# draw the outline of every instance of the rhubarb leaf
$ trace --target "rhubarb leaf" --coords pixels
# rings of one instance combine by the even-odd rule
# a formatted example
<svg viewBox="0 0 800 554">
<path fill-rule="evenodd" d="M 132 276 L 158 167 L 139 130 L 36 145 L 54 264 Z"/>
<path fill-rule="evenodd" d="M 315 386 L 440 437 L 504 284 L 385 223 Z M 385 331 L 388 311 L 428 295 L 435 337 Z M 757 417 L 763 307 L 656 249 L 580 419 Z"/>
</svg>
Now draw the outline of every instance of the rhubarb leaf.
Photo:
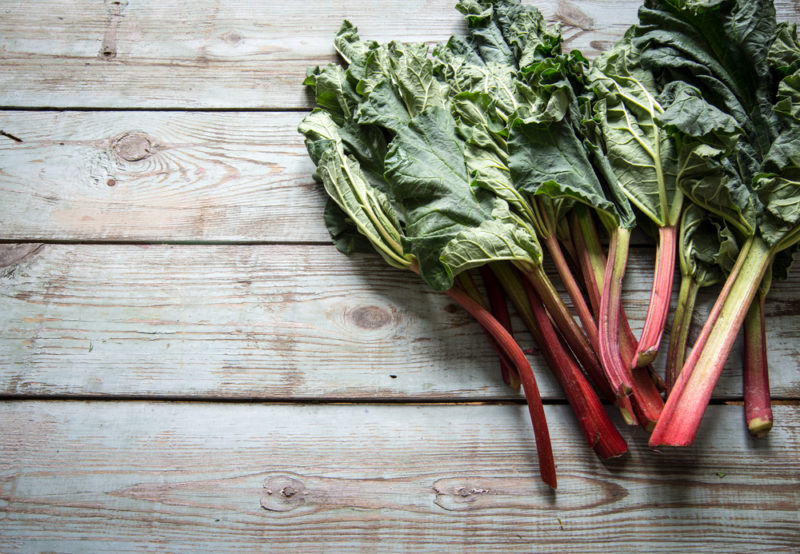
<svg viewBox="0 0 800 554">
<path fill-rule="evenodd" d="M 677 224 L 682 204 L 682 194 L 675 182 L 677 170 L 677 156 L 672 138 L 660 128 L 656 120 L 664 111 L 657 98 L 657 88 L 652 73 L 641 65 L 639 52 L 632 44 L 628 35 L 596 60 L 587 76 L 597 97 L 594 106 L 595 119 L 601 127 L 604 151 L 618 183 L 632 204 L 659 226 L 665 227 Z"/>
<path fill-rule="evenodd" d="M 539 264 L 541 252 L 535 240 L 518 226 L 505 203 L 479 188 L 471 187 L 465 161 L 463 142 L 456 135 L 455 122 L 449 112 L 437 107 L 431 107 L 411 120 L 407 128 L 400 131 L 391 144 L 386 160 L 386 177 L 391 183 L 393 200 L 401 207 L 406 225 L 406 235 L 403 240 L 404 248 L 418 257 L 420 274 L 436 290 L 446 290 L 452 286 L 454 276 L 465 269 L 487 261 L 515 260 Z"/>
</svg>

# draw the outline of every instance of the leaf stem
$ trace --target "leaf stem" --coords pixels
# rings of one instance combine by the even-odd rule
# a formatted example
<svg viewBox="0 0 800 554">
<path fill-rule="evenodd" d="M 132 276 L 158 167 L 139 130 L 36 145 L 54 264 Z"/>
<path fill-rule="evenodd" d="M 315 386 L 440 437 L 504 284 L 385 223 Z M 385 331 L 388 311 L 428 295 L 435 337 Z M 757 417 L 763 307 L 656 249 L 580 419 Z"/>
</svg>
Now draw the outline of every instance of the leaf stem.
<svg viewBox="0 0 800 554">
<path fill-rule="evenodd" d="M 616 228 L 612 232 L 605 272 L 605 276 L 601 300 L 599 322 L 600 344 L 600 356 L 602 364 L 612 388 L 618 396 L 628 395 L 633 389 L 632 377 L 620 355 L 619 336 L 622 280 L 626 269 L 630 231 L 622 228 Z"/>
<path fill-rule="evenodd" d="M 480 266 L 479 271 L 487 293 L 491 313 L 503 326 L 510 334 L 512 332 L 511 320 L 503 290 L 494 274 L 487 265 Z M 512 389 L 517 390 L 520 388 L 520 379 L 515 370 L 513 365 L 501 359 L 501 372 L 505 383 Z"/>
<path fill-rule="evenodd" d="M 596 393 L 580 369 L 572 354 L 558 335 L 540 299 L 529 283 L 507 264 L 491 264 L 491 268 L 506 291 L 548 363 L 551 370 L 559 382 L 578 420 L 588 445 L 593 448 L 601 458 L 619 457 L 627 451 L 627 445 L 605 411 Z"/>
<path fill-rule="evenodd" d="M 685 446 L 693 443 L 706 407 L 744 319 L 774 254 L 760 237 L 754 237 L 743 246 L 736 264 L 712 310 L 695 345 L 686 361 L 668 398 L 661 417 L 650 438 L 650 446 L 654 447 L 662 445 Z"/>
<path fill-rule="evenodd" d="M 606 257 L 602 249 L 595 224 L 591 214 L 585 206 L 577 205 L 570 214 L 570 227 L 577 258 L 583 275 L 586 290 L 596 316 L 600 318 L 601 290 L 604 284 Z M 603 371 L 599 377 L 589 375 L 606 397 L 618 407 L 622 416 L 628 425 L 637 425 L 631 400 L 629 396 L 618 396 L 613 392 Z M 620 346 L 623 359 L 629 359 L 636 347 L 636 340 L 628 324 L 624 309 L 620 305 L 620 321 L 621 329 Z"/>
<path fill-rule="evenodd" d="M 539 462 L 540 474 L 544 482 L 554 489 L 557 487 L 556 475 L 551 443 L 543 406 L 537 384 L 530 364 L 519 346 L 501 324 L 483 307 L 462 290 L 455 286 L 445 292 L 467 311 L 493 336 L 499 347 L 503 349 L 514 365 L 521 379 L 523 388 L 526 398 L 535 436 Z"/>
<path fill-rule="evenodd" d="M 677 225 L 659 227 L 659 243 L 657 249 L 655 268 L 650 300 L 641 337 L 632 363 L 633 367 L 643 367 L 650 364 L 655 360 L 665 325 L 669 309 L 672 287 L 676 254 L 677 234 Z"/>
<path fill-rule="evenodd" d="M 530 283 L 546 307 L 557 328 L 562 335 L 580 363 L 590 375 L 603 374 L 602 367 L 589 341 L 575 321 L 552 283 L 539 265 L 533 266 L 529 264 L 520 264 L 519 268 Z"/>
<path fill-rule="evenodd" d="M 668 394 L 670 393 L 677 379 L 678 374 L 684 363 L 691 323 L 699 285 L 695 278 L 688 274 L 683 274 L 681 282 L 677 306 L 675 311 L 671 330 L 666 363 L 665 378 Z"/>
<path fill-rule="evenodd" d="M 555 233 L 551 233 L 543 240 L 555 265 L 556 269 L 577 314 L 587 338 L 593 349 L 597 352 L 599 348 L 599 339 L 598 328 L 590 309 L 574 276 L 565 257 Z"/>
<path fill-rule="evenodd" d="M 744 321 L 744 355 L 743 382 L 745 417 L 749 433 L 755 437 L 762 437 L 767 435 L 773 426 L 773 416 L 770 397 L 766 337 L 765 329 L 764 306 L 765 294 L 760 290 L 756 299 L 752 302 Z"/>
</svg>

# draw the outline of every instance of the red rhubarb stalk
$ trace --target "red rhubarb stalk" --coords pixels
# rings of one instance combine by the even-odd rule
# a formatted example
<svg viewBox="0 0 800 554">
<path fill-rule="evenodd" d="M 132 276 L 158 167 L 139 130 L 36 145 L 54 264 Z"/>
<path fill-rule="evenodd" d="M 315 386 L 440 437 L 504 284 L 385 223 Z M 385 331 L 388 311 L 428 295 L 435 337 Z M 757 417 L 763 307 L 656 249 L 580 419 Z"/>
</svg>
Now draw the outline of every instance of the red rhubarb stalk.
<svg viewBox="0 0 800 554">
<path fill-rule="evenodd" d="M 595 352 L 599 351 L 599 341 L 598 328 L 584 297 L 563 253 L 555 233 L 550 233 L 543 241 L 553 262 L 581 323 L 584 332 Z"/>
<path fill-rule="evenodd" d="M 492 268 L 495 272 L 547 361 L 550 368 L 558 380 L 579 422 L 588 445 L 593 448 L 600 457 L 605 458 L 618 457 L 628 450 L 624 440 L 609 418 L 593 388 L 580 369 L 573 356 L 556 331 L 540 299 L 531 286 L 509 266 L 504 264 L 492 264 Z"/>
<path fill-rule="evenodd" d="M 588 445 L 593 448 L 601 458 L 611 458 L 621 456 L 627 452 L 627 444 L 609 418 L 600 401 L 553 327 L 540 298 L 530 286 L 523 281 L 532 311 L 539 330 L 539 336 L 535 338 L 547 360 L 551 368 L 558 368 L 554 372 L 567 396 L 569 402 L 578 418 Z"/>
<path fill-rule="evenodd" d="M 479 269 L 486 291 L 489 302 L 489 307 L 492 314 L 503 326 L 510 333 L 512 333 L 511 320 L 506 301 L 502 288 L 493 272 L 486 266 L 481 266 Z M 512 364 L 501 359 L 501 372 L 505 383 L 513 389 L 518 390 L 520 386 L 520 380 Z"/>
<path fill-rule="evenodd" d="M 756 437 L 766 436 L 772 428 L 773 420 L 770 397 L 764 313 L 764 302 L 765 296 L 764 292 L 759 292 L 756 299 L 752 303 L 744 321 L 744 363 L 743 380 L 745 416 L 749 433 Z"/>
<path fill-rule="evenodd" d="M 521 268 L 523 274 L 542 300 L 555 325 L 584 369 L 591 375 L 603 374 L 602 367 L 599 360 L 587 338 L 583 333 L 564 304 L 555 288 L 540 266 L 527 265 Z"/>
<path fill-rule="evenodd" d="M 677 237 L 677 225 L 659 227 L 659 242 L 657 250 L 654 277 L 650 300 L 641 337 L 632 363 L 632 367 L 643 367 L 649 365 L 655 360 L 665 325 L 669 309 L 675 265 Z"/>
<path fill-rule="evenodd" d="M 492 336 L 514 365 L 517 372 L 521 379 L 534 431 L 539 462 L 540 475 L 543 481 L 555 490 L 557 486 L 555 467 L 550 438 L 543 406 L 537 384 L 531 367 L 522 350 L 513 338 L 497 320 L 488 311 L 461 289 L 454 287 L 445 292 L 455 301 L 474 317 Z"/>
<path fill-rule="evenodd" d="M 737 263 L 728 278 L 696 343 L 685 362 L 649 442 L 652 447 L 664 445 L 685 446 L 693 443 L 706 407 L 747 312 L 757 292 L 762 279 L 774 255 L 760 237 L 749 240 L 741 250 Z"/>
</svg>

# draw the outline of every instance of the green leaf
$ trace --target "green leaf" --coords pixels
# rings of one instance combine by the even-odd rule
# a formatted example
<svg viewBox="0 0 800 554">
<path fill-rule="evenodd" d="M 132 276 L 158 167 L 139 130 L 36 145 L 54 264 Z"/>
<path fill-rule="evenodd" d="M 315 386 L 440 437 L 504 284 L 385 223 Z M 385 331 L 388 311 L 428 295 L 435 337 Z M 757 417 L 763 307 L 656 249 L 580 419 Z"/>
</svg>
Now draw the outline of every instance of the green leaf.
<svg viewBox="0 0 800 554">
<path fill-rule="evenodd" d="M 505 202 L 471 186 L 466 166 L 463 142 L 457 137 L 453 117 L 445 110 L 435 106 L 414 117 L 406 129 L 401 130 L 392 142 L 386 160 L 386 176 L 391 184 L 393 200 L 401 207 L 406 225 L 403 246 L 417 257 L 421 275 L 435 290 L 445 290 L 450 288 L 457 273 L 486 259 L 488 252 L 494 260 L 520 260 L 533 263 L 539 261 L 540 252 L 534 238 L 509 222 L 514 221 Z"/>
<path fill-rule="evenodd" d="M 601 130 L 603 147 L 618 184 L 632 203 L 659 226 L 668 226 L 677 224 L 682 204 L 682 193 L 676 185 L 677 155 L 673 139 L 657 125 L 657 119 L 664 110 L 657 98 L 656 85 L 651 72 L 641 67 L 639 51 L 630 43 L 630 38 L 627 34 L 624 39 L 596 60 L 587 76 L 597 97 L 594 106 L 594 114 Z"/>
<path fill-rule="evenodd" d="M 722 220 L 712 218 L 707 211 L 694 204 L 688 204 L 681 217 L 680 231 L 679 257 L 682 273 L 693 277 L 699 286 L 703 287 L 716 284 L 724 280 L 735 262 L 739 249 L 734 237 Z"/>
<path fill-rule="evenodd" d="M 456 6 L 458 10 L 465 14 L 470 30 L 470 36 L 475 48 L 487 62 L 492 61 L 518 67 L 525 67 L 537 61 L 556 54 L 560 52 L 561 40 L 560 33 L 548 31 L 544 18 L 534 6 L 524 5 L 518 0 L 460 0 Z"/>
<path fill-rule="evenodd" d="M 636 46 L 642 48 L 642 63 L 666 81 L 683 80 L 699 89 L 707 101 L 732 116 L 744 130 L 758 160 L 765 155 L 780 129 L 772 109 L 774 81 L 767 58 L 777 30 L 773 0 L 725 0 L 710 3 L 685 0 L 647 0 L 639 13 L 640 25 L 635 42 Z"/>
<path fill-rule="evenodd" d="M 330 196 L 326 202 L 323 215 L 326 227 L 331 237 L 336 248 L 341 252 L 347 255 L 358 252 L 363 253 L 374 253 L 375 249 L 370 241 L 362 234 L 358 230 L 353 221 L 348 218 L 346 214 Z"/>
<path fill-rule="evenodd" d="M 309 71 L 304 84 L 314 89 L 317 106 L 327 111 L 337 124 L 342 125 L 347 121 L 353 119 L 359 100 L 358 96 L 353 85 L 349 82 L 345 71 L 341 66 L 330 64 L 322 68 L 317 67 Z"/>
<path fill-rule="evenodd" d="M 797 36 L 797 25 L 786 22 L 782 22 L 777 24 L 776 37 L 769 51 L 768 57 L 769 65 L 783 76 L 795 73 L 800 67 L 800 56 L 797 55 L 800 50 L 800 43 Z"/>
<path fill-rule="evenodd" d="M 403 45 L 393 42 L 388 45 L 392 70 L 392 78 L 406 106 L 408 113 L 413 117 L 432 106 L 439 107 L 445 107 L 445 99 L 448 95 L 447 86 L 439 82 L 434 76 L 432 60 L 427 56 L 428 48 L 426 44 L 411 44 Z"/>
<path fill-rule="evenodd" d="M 776 112 L 793 119 L 797 122 L 800 122 L 800 69 L 795 73 L 787 76 L 779 83 L 778 92 L 778 101 L 775 107 Z"/>
<path fill-rule="evenodd" d="M 780 249 L 787 248 L 800 240 L 798 229 L 800 225 L 800 125 L 793 125 L 785 130 L 776 140 L 764 161 L 763 168 L 765 172 L 756 178 L 754 188 L 764 204 L 765 210 L 759 223 L 762 236 L 770 246 L 775 246 Z"/>
<path fill-rule="evenodd" d="M 578 201 L 606 214 L 615 221 L 619 221 L 616 208 L 602 193 L 602 185 L 597 178 L 582 141 L 578 138 L 566 119 L 553 122 L 523 122 L 518 119 L 512 129 L 509 141 L 511 175 L 518 189 L 532 195 L 543 195 L 555 200 Z M 563 211 L 569 208 L 568 204 L 563 206 Z"/>
</svg>

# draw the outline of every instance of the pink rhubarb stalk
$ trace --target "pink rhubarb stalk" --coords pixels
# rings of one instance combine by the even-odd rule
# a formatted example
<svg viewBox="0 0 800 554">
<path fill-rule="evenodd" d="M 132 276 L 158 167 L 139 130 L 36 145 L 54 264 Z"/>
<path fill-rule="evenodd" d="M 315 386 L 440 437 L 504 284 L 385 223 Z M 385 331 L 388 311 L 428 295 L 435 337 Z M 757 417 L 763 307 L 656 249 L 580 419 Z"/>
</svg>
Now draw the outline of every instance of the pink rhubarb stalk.
<svg viewBox="0 0 800 554">
<path fill-rule="evenodd" d="M 597 352 L 599 348 L 599 338 L 597 325 L 575 278 L 563 253 L 555 234 L 551 232 L 543 241 L 548 251 L 575 310 L 591 346 Z"/>
<path fill-rule="evenodd" d="M 668 398 L 661 416 L 648 443 L 653 447 L 664 445 L 679 446 L 689 446 L 694 440 L 704 413 L 745 316 L 757 292 L 763 277 L 774 255 L 761 238 L 757 237 L 747 242 L 741 250 L 737 262 L 728 278 L 694 347 L 688 357 Z"/>
<path fill-rule="evenodd" d="M 600 342 L 600 356 L 602 365 L 607 375 L 610 384 L 617 395 L 622 396 L 629 394 L 633 387 L 631 375 L 620 356 L 619 340 L 622 280 L 625 273 L 630 235 L 630 230 L 618 228 L 613 231 L 610 241 L 600 308 L 599 324 Z"/>
<path fill-rule="evenodd" d="M 669 309 L 675 265 L 677 238 L 677 225 L 659 227 L 659 242 L 657 250 L 654 276 L 650 300 L 641 337 L 632 362 L 632 367 L 643 367 L 649 365 L 655 360 L 665 325 Z"/>
</svg>

